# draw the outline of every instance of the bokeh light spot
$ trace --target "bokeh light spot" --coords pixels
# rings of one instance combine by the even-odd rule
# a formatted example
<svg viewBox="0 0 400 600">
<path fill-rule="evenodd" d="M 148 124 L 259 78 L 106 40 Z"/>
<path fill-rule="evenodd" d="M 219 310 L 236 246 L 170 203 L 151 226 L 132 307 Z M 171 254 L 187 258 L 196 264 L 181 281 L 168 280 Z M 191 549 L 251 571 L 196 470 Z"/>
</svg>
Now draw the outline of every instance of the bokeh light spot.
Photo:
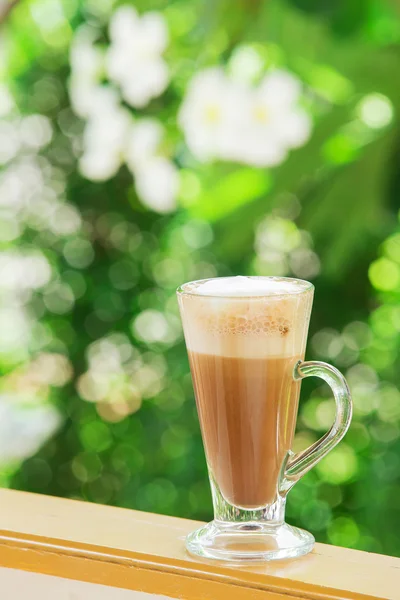
<svg viewBox="0 0 400 600">
<path fill-rule="evenodd" d="M 328 528 L 328 539 L 333 545 L 349 547 L 351 548 L 356 546 L 360 538 L 360 534 L 358 526 L 352 518 L 342 516 L 335 519 Z"/>
<path fill-rule="evenodd" d="M 75 300 L 74 295 L 71 288 L 67 283 L 55 282 L 47 286 L 43 297 L 44 303 L 47 309 L 51 312 L 57 314 L 64 314 L 70 312 L 74 304 Z"/>
<path fill-rule="evenodd" d="M 369 94 L 362 99 L 358 105 L 357 110 L 360 119 L 368 126 L 374 129 L 378 129 L 386 126 L 390 124 L 393 118 L 393 106 L 390 100 L 386 96 L 379 94 Z"/>
<path fill-rule="evenodd" d="M 105 423 L 93 421 L 83 425 L 80 432 L 80 438 L 84 447 L 88 451 L 101 452 L 109 448 L 113 441 L 109 428 Z"/>
<path fill-rule="evenodd" d="M 186 243 L 190 248 L 197 249 L 204 247 L 208 245 L 212 242 L 213 238 L 213 232 L 210 224 L 205 221 L 197 220 L 192 220 L 182 226 L 182 235 Z"/>
<path fill-rule="evenodd" d="M 253 82 L 261 75 L 265 65 L 264 57 L 257 51 L 257 47 L 246 45 L 240 45 L 235 48 L 229 62 L 229 71 L 234 78 L 241 81 L 249 82 Z"/>
<path fill-rule="evenodd" d="M 92 244 L 88 240 L 75 238 L 67 241 L 64 247 L 63 251 L 66 261 L 73 267 L 79 269 L 83 269 L 89 266 L 94 259 L 94 252 Z"/>
<path fill-rule="evenodd" d="M 109 269 L 109 277 L 111 282 L 116 289 L 122 290 L 126 290 L 130 289 L 134 287 L 138 281 L 139 277 L 138 269 L 136 265 L 133 261 L 125 260 L 120 260 L 111 265 Z"/>
<path fill-rule="evenodd" d="M 339 446 L 332 450 L 328 456 L 315 467 L 323 480 L 333 484 L 341 484 L 348 481 L 354 477 L 358 470 L 358 458 L 354 451 L 350 446 L 343 442 Z"/>
<path fill-rule="evenodd" d="M 74 475 L 78 480 L 84 483 L 94 481 L 100 474 L 102 470 L 102 464 L 98 454 L 91 452 L 82 452 L 75 457 L 72 462 L 71 468 Z"/>
<path fill-rule="evenodd" d="M 301 512 L 301 517 L 305 527 L 309 528 L 312 531 L 320 531 L 326 528 L 329 524 L 332 518 L 332 513 L 331 508 L 328 503 L 320 500 L 315 500 L 306 504 L 305 504 Z"/>
<path fill-rule="evenodd" d="M 370 266 L 368 273 L 371 283 L 377 290 L 390 291 L 397 289 L 400 283 L 400 269 L 398 265 L 392 261 L 384 257 L 382 257 L 373 262 Z"/>
<path fill-rule="evenodd" d="M 201 193 L 201 183 L 199 177 L 193 172 L 188 170 L 182 169 L 180 172 L 180 188 L 179 197 L 182 205 L 188 207 L 196 203 Z"/>
<path fill-rule="evenodd" d="M 151 309 L 147 309 L 140 313 L 133 322 L 133 332 L 138 338 L 150 343 L 155 342 L 166 342 L 169 338 L 169 326 L 167 320 L 163 314 L 159 311 Z"/>
</svg>

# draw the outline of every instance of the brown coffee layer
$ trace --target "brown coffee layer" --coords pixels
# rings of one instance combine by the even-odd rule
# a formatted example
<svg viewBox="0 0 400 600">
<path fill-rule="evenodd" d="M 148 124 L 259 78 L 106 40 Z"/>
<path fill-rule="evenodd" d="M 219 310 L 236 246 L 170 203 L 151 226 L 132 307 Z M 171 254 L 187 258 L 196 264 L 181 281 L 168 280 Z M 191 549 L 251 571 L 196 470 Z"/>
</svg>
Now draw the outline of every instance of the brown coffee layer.
<svg viewBox="0 0 400 600">
<path fill-rule="evenodd" d="M 257 508 L 271 503 L 276 499 L 280 473 L 285 458 L 292 445 L 297 414 L 300 383 L 293 380 L 293 369 L 300 356 L 259 358 L 235 358 L 189 351 L 189 356 L 199 417 L 208 464 L 225 499 L 232 505 L 243 508 Z"/>
</svg>

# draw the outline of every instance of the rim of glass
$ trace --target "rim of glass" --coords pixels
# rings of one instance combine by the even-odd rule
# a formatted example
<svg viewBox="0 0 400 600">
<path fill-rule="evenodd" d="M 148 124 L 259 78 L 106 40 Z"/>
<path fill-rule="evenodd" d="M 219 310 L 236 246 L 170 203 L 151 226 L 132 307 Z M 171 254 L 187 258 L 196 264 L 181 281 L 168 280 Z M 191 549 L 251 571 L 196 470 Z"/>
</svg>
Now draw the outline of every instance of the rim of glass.
<svg viewBox="0 0 400 600">
<path fill-rule="evenodd" d="M 190 291 L 185 290 L 186 286 L 205 283 L 209 281 L 224 279 L 231 279 L 236 276 L 228 276 L 224 277 L 215 277 L 187 282 L 177 288 L 176 293 L 180 295 L 195 296 L 205 298 L 230 298 L 231 300 L 244 299 L 274 297 L 274 298 L 291 296 L 304 294 L 314 289 L 314 285 L 309 281 L 297 278 L 273 276 L 243 276 L 251 279 L 265 279 L 292 282 L 298 282 L 305 285 L 298 291 L 294 291 L 270 294 L 254 295 L 240 295 L 234 296 L 222 294 L 202 294 L 198 293 L 194 290 Z"/>
</svg>

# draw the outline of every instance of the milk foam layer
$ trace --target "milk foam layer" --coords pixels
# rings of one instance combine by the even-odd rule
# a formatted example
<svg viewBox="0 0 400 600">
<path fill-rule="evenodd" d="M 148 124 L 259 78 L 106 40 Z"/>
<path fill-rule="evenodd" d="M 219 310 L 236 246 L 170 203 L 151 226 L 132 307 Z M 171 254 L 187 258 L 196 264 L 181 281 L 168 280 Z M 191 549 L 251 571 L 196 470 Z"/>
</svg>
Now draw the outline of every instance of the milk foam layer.
<svg viewBox="0 0 400 600">
<path fill-rule="evenodd" d="M 194 293 L 204 295 L 230 297 L 245 297 L 279 295 L 299 293 L 310 288 L 310 284 L 306 281 L 287 278 L 271 277 L 251 277 L 238 276 L 234 277 L 216 278 L 200 282 L 195 282 L 192 284 L 188 284 L 188 286 L 192 285 Z"/>
<path fill-rule="evenodd" d="M 304 355 L 313 295 L 313 288 L 306 282 L 282 278 L 254 277 L 231 277 L 191 283 L 183 286 L 183 294 L 179 294 L 179 300 L 187 347 L 194 352 L 230 357 L 254 358 L 300 356 Z"/>
</svg>

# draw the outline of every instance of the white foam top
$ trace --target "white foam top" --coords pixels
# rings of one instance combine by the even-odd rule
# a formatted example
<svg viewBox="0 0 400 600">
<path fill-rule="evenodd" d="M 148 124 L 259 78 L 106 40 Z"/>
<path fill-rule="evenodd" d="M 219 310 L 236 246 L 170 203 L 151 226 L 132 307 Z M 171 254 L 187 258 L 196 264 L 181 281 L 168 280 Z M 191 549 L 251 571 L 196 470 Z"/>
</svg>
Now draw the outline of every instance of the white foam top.
<svg viewBox="0 0 400 600">
<path fill-rule="evenodd" d="M 187 346 L 189 350 L 201 353 L 232 357 L 269 357 L 304 356 L 313 292 L 313 288 L 308 282 L 294 279 L 269 277 L 228 277 L 190 283 L 183 286 L 183 294 L 179 294 L 179 300 Z"/>
<path fill-rule="evenodd" d="M 306 281 L 287 278 L 275 277 L 256 277 L 236 276 L 210 279 L 203 282 L 197 282 L 188 285 L 194 287 L 190 290 L 199 295 L 226 297 L 257 297 L 264 296 L 293 294 L 298 293 L 310 288 L 310 284 Z"/>
</svg>

